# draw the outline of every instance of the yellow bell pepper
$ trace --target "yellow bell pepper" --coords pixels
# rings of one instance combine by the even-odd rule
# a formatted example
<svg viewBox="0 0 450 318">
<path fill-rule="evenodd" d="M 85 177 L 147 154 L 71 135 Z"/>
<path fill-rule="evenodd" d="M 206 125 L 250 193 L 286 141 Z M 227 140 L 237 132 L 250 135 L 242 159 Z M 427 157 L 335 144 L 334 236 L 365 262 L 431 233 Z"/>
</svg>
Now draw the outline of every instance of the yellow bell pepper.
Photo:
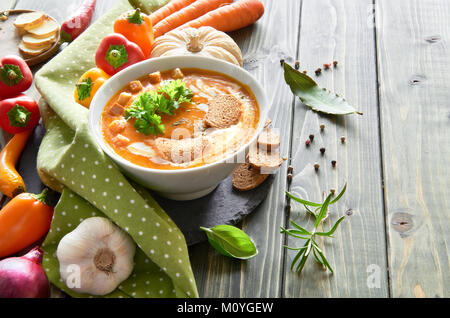
<svg viewBox="0 0 450 318">
<path fill-rule="evenodd" d="M 78 82 L 74 93 L 75 101 L 84 107 L 89 108 L 91 102 L 98 89 L 111 77 L 102 70 L 98 68 L 92 68 L 82 75 Z"/>
</svg>

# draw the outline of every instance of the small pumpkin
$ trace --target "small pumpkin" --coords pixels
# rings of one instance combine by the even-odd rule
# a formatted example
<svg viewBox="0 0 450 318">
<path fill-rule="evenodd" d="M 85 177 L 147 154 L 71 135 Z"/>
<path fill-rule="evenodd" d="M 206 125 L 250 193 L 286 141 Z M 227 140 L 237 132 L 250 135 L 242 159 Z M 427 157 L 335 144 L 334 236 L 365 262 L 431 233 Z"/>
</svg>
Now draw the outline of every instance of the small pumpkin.
<svg viewBox="0 0 450 318">
<path fill-rule="evenodd" d="M 225 33 L 208 26 L 197 28 L 187 28 L 179 30 L 174 30 L 165 34 L 157 38 L 153 46 L 151 57 L 175 56 L 192 55 L 197 55 L 221 59 L 236 65 L 242 66 L 242 54 L 240 49 L 233 39 Z"/>
</svg>

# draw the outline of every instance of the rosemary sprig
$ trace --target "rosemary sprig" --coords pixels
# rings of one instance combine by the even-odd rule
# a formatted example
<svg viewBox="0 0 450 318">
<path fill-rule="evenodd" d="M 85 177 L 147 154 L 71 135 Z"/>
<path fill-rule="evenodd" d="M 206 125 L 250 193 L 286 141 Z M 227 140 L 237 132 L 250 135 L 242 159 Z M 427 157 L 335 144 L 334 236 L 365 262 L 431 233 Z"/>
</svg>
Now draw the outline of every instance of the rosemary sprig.
<svg viewBox="0 0 450 318">
<path fill-rule="evenodd" d="M 303 247 L 295 248 L 287 246 L 283 246 L 288 249 L 298 251 L 291 264 L 291 270 L 294 270 L 300 273 L 303 269 L 310 254 L 312 254 L 317 262 L 329 269 L 333 274 L 334 272 L 323 252 L 320 248 L 316 240 L 316 236 L 328 237 L 333 238 L 333 234 L 346 216 L 341 216 L 329 231 L 323 232 L 318 231 L 318 228 L 323 221 L 328 217 L 328 207 L 333 204 L 339 201 L 345 192 L 347 187 L 347 183 L 337 197 L 332 200 L 332 193 L 329 194 L 323 203 L 318 203 L 312 202 L 296 197 L 287 191 L 286 193 L 288 197 L 304 205 L 308 213 L 315 217 L 315 222 L 314 227 L 311 232 L 297 224 L 292 220 L 289 221 L 294 228 L 288 229 L 281 227 L 281 234 L 287 233 L 286 234 L 292 237 L 305 240 Z M 315 207 L 314 211 L 309 207 Z"/>
</svg>

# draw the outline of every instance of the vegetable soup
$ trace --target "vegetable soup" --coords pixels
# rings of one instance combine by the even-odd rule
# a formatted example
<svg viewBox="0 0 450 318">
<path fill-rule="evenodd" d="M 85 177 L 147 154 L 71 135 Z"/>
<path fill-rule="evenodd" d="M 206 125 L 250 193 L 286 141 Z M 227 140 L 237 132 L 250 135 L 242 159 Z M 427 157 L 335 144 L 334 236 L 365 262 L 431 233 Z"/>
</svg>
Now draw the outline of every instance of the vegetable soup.
<svg viewBox="0 0 450 318">
<path fill-rule="evenodd" d="M 157 169 L 185 169 L 199 166 L 218 161 L 235 152 L 250 141 L 255 134 L 259 121 L 259 108 L 255 96 L 247 86 L 224 74 L 200 69 L 178 69 L 152 73 L 130 83 L 114 95 L 103 110 L 101 123 L 103 138 L 113 151 L 123 158 L 139 166 Z"/>
</svg>

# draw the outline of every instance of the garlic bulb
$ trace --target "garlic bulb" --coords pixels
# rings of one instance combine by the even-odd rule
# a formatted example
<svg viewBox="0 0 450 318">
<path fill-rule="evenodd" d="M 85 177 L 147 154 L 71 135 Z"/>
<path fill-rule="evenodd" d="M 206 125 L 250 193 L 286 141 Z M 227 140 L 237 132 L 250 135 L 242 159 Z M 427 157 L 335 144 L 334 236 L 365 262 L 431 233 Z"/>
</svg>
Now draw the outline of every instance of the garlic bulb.
<svg viewBox="0 0 450 318">
<path fill-rule="evenodd" d="M 135 244 L 128 234 L 127 234 L 109 220 L 101 217 L 93 217 L 85 220 L 73 231 L 64 236 L 59 243 L 57 250 L 57 255 L 60 265 L 60 271 L 61 277 L 69 289 L 79 293 L 86 293 L 94 295 L 105 295 L 110 293 L 115 290 L 120 283 L 129 277 L 132 272 L 134 264 L 133 260 L 136 248 Z"/>
</svg>

